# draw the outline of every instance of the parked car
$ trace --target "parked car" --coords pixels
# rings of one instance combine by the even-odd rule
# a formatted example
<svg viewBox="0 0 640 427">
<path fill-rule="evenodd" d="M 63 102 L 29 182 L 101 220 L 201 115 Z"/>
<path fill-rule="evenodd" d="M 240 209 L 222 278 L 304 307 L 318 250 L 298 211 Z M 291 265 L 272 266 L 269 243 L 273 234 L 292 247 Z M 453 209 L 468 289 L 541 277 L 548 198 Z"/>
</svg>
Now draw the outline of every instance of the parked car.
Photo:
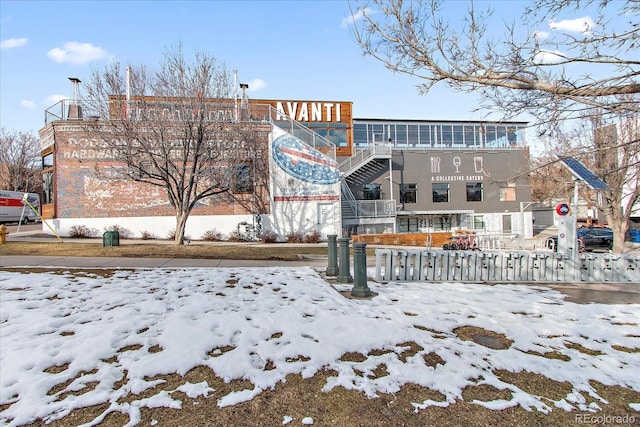
<svg viewBox="0 0 640 427">
<path fill-rule="evenodd" d="M 551 249 L 555 252 L 557 252 L 558 242 L 558 237 L 556 236 L 551 236 L 546 239 L 545 243 L 545 247 L 549 249 Z M 578 249 L 579 253 L 581 253 L 585 252 L 585 245 L 583 241 L 579 238 L 578 241 Z"/>
<path fill-rule="evenodd" d="M 590 228 L 582 229 L 578 230 L 578 236 L 583 242 L 586 247 L 593 246 L 598 246 L 611 247 L 613 240 L 613 232 L 610 228 L 606 227 L 592 227 Z"/>
</svg>

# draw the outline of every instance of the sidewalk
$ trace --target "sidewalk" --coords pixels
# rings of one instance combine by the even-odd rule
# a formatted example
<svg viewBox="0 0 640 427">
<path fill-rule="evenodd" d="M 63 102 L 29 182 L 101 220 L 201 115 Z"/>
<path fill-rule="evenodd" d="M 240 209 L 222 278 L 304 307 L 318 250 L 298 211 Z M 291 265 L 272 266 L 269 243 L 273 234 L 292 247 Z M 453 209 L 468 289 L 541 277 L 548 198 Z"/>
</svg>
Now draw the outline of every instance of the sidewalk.
<svg viewBox="0 0 640 427">
<path fill-rule="evenodd" d="M 86 257 L 26 256 L 0 256 L 0 267 L 56 267 L 79 268 L 159 268 L 196 267 L 209 267 L 213 268 L 240 267 L 276 267 L 277 266 L 327 268 L 327 258 L 303 258 L 299 261 L 265 260 L 231 260 L 209 259 L 157 258 Z"/>
<path fill-rule="evenodd" d="M 0 268 L 45 268 L 81 269 L 85 268 L 110 269 L 163 268 L 264 268 L 291 267 L 310 267 L 322 272 L 328 267 L 328 259 L 326 255 L 307 255 L 301 254 L 299 260 L 294 261 L 272 260 L 229 260 L 215 259 L 161 258 L 97 257 L 52 256 L 18 256 L 14 255 L 0 256 Z M 566 295 L 568 301 L 579 303 L 632 304 L 640 304 L 640 287 L 635 283 L 617 284 L 606 283 L 596 284 L 531 283 L 528 285 L 548 287 L 556 290 Z M 46 238 L 14 235 L 14 240 L 27 241 L 46 241 Z M 375 257 L 367 256 L 367 268 L 375 267 Z M 123 244 L 149 243 L 149 241 L 135 241 L 127 239 L 122 241 Z M 300 244 L 301 252 L 304 252 L 304 247 L 309 247 L 309 244 Z M 95 243 L 95 239 L 86 241 Z M 258 243 L 250 243 L 254 245 L 261 245 Z M 80 241 L 74 238 L 74 242 Z"/>
</svg>

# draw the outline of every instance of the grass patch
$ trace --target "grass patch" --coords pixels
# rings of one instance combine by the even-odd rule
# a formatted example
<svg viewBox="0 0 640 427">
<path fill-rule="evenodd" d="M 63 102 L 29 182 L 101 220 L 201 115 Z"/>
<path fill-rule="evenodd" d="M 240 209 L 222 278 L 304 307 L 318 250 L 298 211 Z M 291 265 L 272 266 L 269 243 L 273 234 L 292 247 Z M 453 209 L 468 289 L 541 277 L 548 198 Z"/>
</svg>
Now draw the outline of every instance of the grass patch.
<svg viewBox="0 0 640 427">
<path fill-rule="evenodd" d="M 327 255 L 327 247 L 310 245 L 303 248 L 277 244 L 272 244 L 265 246 L 244 243 L 232 244 L 195 244 L 179 246 L 171 244 L 128 244 L 111 247 L 102 247 L 101 242 L 96 241 L 95 243 L 55 242 L 8 242 L 0 247 L 0 256 L 18 255 L 22 256 L 93 257 L 172 258 L 210 259 L 253 260 L 273 260 L 294 261 L 299 260 L 299 254 L 302 249 L 305 253 L 317 255 Z"/>
</svg>

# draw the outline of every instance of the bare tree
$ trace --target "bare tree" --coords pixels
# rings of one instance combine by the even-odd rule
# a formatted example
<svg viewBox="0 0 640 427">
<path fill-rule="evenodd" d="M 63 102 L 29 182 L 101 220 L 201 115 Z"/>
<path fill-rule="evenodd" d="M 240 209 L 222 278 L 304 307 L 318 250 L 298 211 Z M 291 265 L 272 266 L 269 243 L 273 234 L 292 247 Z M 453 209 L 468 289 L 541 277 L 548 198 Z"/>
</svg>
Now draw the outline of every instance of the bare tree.
<svg viewBox="0 0 640 427">
<path fill-rule="evenodd" d="M 42 188 L 42 175 L 40 151 L 40 142 L 38 137 L 30 133 L 11 131 L 6 131 L 3 127 L 0 134 L 0 173 L 0 188 L 12 191 L 35 192 L 40 192 Z"/>
<path fill-rule="evenodd" d="M 578 112 L 595 107 L 605 112 L 639 112 L 640 66 L 637 51 L 640 40 L 640 3 L 633 0 L 613 2 L 605 0 L 535 0 L 513 24 L 493 19 L 493 9 L 478 10 L 471 0 L 465 15 L 449 13 L 445 7 L 453 4 L 439 0 L 355 0 L 354 21 L 354 35 L 365 54 L 376 58 L 392 71 L 413 75 L 421 81 L 418 86 L 420 93 L 427 93 L 436 83 L 445 83 L 456 90 L 480 92 L 488 106 L 510 116 L 528 113 L 543 121 L 572 117 Z M 581 10 L 593 4 L 599 14 L 592 20 L 585 20 L 577 34 L 554 25 L 553 18 L 561 13 Z M 609 16 L 623 16 L 613 28 Z M 457 23 L 448 22 L 448 16 L 461 17 Z M 502 26 L 505 33 L 496 34 Z"/>
<path fill-rule="evenodd" d="M 559 163 L 557 153 L 570 153 L 606 182 L 611 190 L 601 192 L 590 189 L 588 185 L 578 185 L 579 199 L 587 201 L 587 207 L 597 209 L 604 214 L 607 224 L 614 230 L 614 252 L 624 252 L 624 238 L 629 228 L 630 217 L 640 215 L 637 205 L 640 197 L 640 116 L 629 117 L 621 116 L 611 124 L 591 112 L 582 120 L 578 121 L 576 126 L 556 136 L 542 155 L 532 161 L 532 197 L 533 201 L 568 200 L 574 192 L 574 182 L 571 173 Z"/>
<path fill-rule="evenodd" d="M 434 85 L 441 83 L 459 91 L 480 93 L 482 100 L 478 110 L 500 113 L 504 119 L 525 115 L 533 116 L 540 135 L 554 135 L 571 120 L 590 118 L 596 120 L 600 129 L 604 123 L 618 122 L 618 130 L 636 122 L 640 111 L 640 60 L 637 53 L 640 46 L 640 2 L 633 0 L 532 0 L 519 18 L 510 23 L 494 19 L 494 11 L 489 7 L 479 11 L 473 1 L 469 1 L 466 14 L 452 13 L 446 8 L 459 6 L 460 2 L 449 2 L 438 0 L 352 0 L 353 35 L 365 54 L 378 59 L 387 69 L 417 77 L 419 93 L 427 94 Z M 609 184 L 607 218 L 614 231 L 617 244 L 622 244 L 628 225 L 628 215 L 613 212 L 631 212 L 617 203 L 638 200 L 637 194 L 624 197 L 620 177 L 636 176 L 640 141 L 636 132 L 618 132 L 616 143 L 602 144 L 594 128 L 589 146 L 577 149 L 561 138 L 553 149 L 555 154 L 574 155 L 589 153 L 610 164 L 599 169 L 601 178 Z M 556 17 L 580 12 L 581 19 L 568 22 L 581 25 L 578 29 L 564 25 L 568 21 L 555 21 Z M 542 165 L 555 164 L 558 159 L 551 159 Z M 584 17 L 587 9 L 595 15 Z M 450 17 L 460 18 L 451 23 Z"/>
<path fill-rule="evenodd" d="M 614 123 L 606 123 L 594 116 L 590 116 L 582 133 L 588 137 L 583 149 L 576 150 L 595 173 L 603 179 L 611 189 L 600 194 L 594 194 L 587 188 L 583 197 L 592 205 L 604 212 L 607 222 L 614 232 L 614 252 L 624 252 L 624 238 L 629 228 L 629 221 L 631 216 L 638 216 L 640 212 L 634 210 L 640 198 L 640 116 L 630 117 L 621 117 Z"/>
<path fill-rule="evenodd" d="M 85 85 L 86 96 L 84 116 L 94 115 L 96 120 L 83 122 L 88 133 L 99 140 L 118 164 L 117 177 L 164 188 L 176 217 L 175 244 L 183 244 L 187 219 L 198 202 L 206 198 L 221 200 L 226 197 L 246 201 L 264 194 L 265 188 L 257 188 L 251 177 L 257 163 L 255 159 L 264 157 L 267 130 L 258 124 L 237 121 L 237 112 L 232 95 L 232 80 L 224 66 L 209 54 L 197 53 L 191 63 L 186 59 L 181 45 L 166 52 L 163 62 L 156 73 L 148 73 L 144 67 L 127 67 L 124 71 L 119 64 L 113 64 L 105 69 L 94 73 L 89 84 Z"/>
</svg>

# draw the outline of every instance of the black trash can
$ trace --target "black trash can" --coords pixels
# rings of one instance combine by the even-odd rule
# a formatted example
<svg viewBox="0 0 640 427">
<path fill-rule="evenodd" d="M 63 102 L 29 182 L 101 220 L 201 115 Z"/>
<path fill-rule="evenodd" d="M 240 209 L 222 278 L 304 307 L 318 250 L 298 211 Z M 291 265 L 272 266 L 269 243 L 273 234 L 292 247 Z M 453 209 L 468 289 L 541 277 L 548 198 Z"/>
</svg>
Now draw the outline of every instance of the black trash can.
<svg viewBox="0 0 640 427">
<path fill-rule="evenodd" d="M 103 234 L 103 247 L 106 247 L 119 246 L 119 232 L 117 231 L 108 231 Z"/>
</svg>

